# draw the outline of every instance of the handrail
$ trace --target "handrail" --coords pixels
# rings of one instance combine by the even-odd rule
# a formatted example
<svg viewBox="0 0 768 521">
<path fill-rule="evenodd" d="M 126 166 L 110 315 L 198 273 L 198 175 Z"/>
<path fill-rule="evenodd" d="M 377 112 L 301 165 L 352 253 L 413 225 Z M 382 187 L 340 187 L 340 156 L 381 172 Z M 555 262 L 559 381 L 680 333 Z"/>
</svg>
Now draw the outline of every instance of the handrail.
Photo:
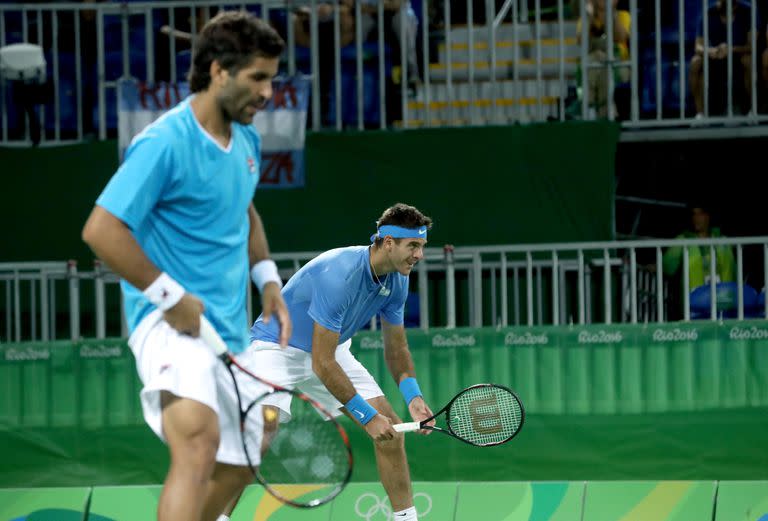
<svg viewBox="0 0 768 521">
<path fill-rule="evenodd" d="M 706 239 L 660 239 L 509 245 L 429 247 L 414 273 L 418 295 L 417 327 L 501 326 L 518 325 L 666 322 L 671 317 L 686 321 L 696 318 L 721 319 L 724 312 L 715 296 L 718 292 L 716 262 L 710 263 L 705 284 L 708 288 L 703 311 L 700 295 L 694 303 L 689 281 L 689 247 L 704 247 L 715 260 L 715 248 L 729 247 L 734 249 L 736 284 L 732 297 L 736 307 L 729 312 L 734 319 L 742 320 L 759 316 L 768 318 L 768 303 L 758 310 L 753 307 L 747 309 L 746 290 L 752 295 L 762 288 L 749 288 L 745 285 L 752 280 L 765 280 L 768 273 L 768 236 Z M 86 336 L 104 337 L 126 334 L 124 318 L 107 320 L 109 311 L 121 305 L 116 300 L 117 290 L 106 290 L 120 279 L 98 260 L 91 271 L 79 270 L 70 262 L 0 262 L 0 341 L 27 338 L 56 339 L 56 315 L 68 314 L 69 336 L 74 339 L 81 338 L 81 324 L 95 324 L 95 329 L 84 332 Z M 678 292 L 661 270 L 664 248 L 678 247 L 682 248 L 681 315 L 675 318 L 674 297 Z M 317 250 L 273 253 L 281 277 L 287 280 L 305 263 L 321 253 Z M 94 285 L 94 320 L 83 320 L 87 311 L 81 311 L 80 293 Z M 56 281 L 66 281 L 67 308 L 56 309 Z M 248 317 L 253 320 L 253 310 L 258 308 L 257 297 L 248 287 Z M 647 263 L 653 258 L 654 268 L 640 262 Z"/>
</svg>

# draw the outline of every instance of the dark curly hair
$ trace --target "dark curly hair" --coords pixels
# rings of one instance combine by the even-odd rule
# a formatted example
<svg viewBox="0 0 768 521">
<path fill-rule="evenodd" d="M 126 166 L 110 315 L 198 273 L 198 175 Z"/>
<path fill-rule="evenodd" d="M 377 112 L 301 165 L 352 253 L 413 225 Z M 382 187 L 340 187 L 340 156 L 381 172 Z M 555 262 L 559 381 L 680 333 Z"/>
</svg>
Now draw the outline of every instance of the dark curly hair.
<svg viewBox="0 0 768 521">
<path fill-rule="evenodd" d="M 211 63 L 215 60 L 233 76 L 238 70 L 246 65 L 255 57 L 278 58 L 282 53 L 286 43 L 270 25 L 245 11 L 226 11 L 218 14 L 206 23 L 195 40 L 192 65 L 188 75 L 191 92 L 199 92 L 207 89 L 211 82 L 210 69 Z"/>
<path fill-rule="evenodd" d="M 398 203 L 386 209 L 376 223 L 377 228 L 383 225 L 395 225 L 410 229 L 415 229 L 425 225 L 430 230 L 432 226 L 432 219 L 426 216 L 413 206 L 402 203 Z M 375 241 L 376 246 L 380 246 L 384 238 L 377 238 Z M 399 243 L 401 239 L 394 239 Z"/>
</svg>

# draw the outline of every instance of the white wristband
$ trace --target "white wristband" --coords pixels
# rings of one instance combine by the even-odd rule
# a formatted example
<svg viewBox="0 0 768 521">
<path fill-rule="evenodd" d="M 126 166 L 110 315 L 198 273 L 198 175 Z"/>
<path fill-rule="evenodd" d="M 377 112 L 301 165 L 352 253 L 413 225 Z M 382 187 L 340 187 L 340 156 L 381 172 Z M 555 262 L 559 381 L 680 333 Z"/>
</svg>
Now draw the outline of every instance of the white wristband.
<svg viewBox="0 0 768 521">
<path fill-rule="evenodd" d="M 263 287 L 269 282 L 274 282 L 278 284 L 278 287 L 282 288 L 282 281 L 279 275 L 276 263 L 270 259 L 265 259 L 254 264 L 250 271 L 252 280 L 258 288 L 259 292 L 263 292 Z"/>
<path fill-rule="evenodd" d="M 150 284 L 143 292 L 149 301 L 162 311 L 165 311 L 175 306 L 181 299 L 186 291 L 180 284 L 170 277 L 167 273 L 163 272 L 157 279 Z"/>
</svg>

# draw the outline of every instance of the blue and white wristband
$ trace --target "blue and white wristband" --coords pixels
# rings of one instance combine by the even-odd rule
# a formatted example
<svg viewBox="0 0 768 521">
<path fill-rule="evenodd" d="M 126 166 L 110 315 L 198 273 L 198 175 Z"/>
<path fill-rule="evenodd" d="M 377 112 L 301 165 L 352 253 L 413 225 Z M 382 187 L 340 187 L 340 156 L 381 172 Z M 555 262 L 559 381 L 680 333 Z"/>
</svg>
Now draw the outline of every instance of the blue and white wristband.
<svg viewBox="0 0 768 521">
<path fill-rule="evenodd" d="M 363 425 L 365 425 L 373 419 L 379 412 L 358 394 L 356 394 L 353 398 L 346 403 L 345 407 L 352 415 L 356 419 Z"/>
<path fill-rule="evenodd" d="M 399 388 L 405 400 L 406 404 L 409 405 L 414 398 L 422 396 L 422 393 L 417 382 L 416 378 L 412 377 L 408 377 L 400 381 Z"/>
</svg>

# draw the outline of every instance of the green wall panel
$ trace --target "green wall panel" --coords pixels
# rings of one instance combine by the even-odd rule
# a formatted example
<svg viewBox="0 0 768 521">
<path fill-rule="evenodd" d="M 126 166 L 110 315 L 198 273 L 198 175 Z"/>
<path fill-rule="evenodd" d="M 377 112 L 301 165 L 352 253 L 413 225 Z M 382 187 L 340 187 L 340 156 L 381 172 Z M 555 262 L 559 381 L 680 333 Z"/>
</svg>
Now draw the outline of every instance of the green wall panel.
<svg viewBox="0 0 768 521">
<path fill-rule="evenodd" d="M 378 483 L 359 483 L 349 485 L 345 491 L 334 501 L 330 521 L 350 521 L 355 520 L 378 521 L 388 521 L 392 519 L 392 510 L 387 496 L 382 486 Z M 433 521 L 440 521 L 454 519 L 457 497 L 457 483 L 431 483 L 417 482 L 413 484 L 414 504 L 420 520 Z"/>
<path fill-rule="evenodd" d="M 158 485 L 148 485 L 144 486 L 102 487 L 94 487 L 89 512 L 88 521 L 93 521 L 100 518 L 104 518 L 114 521 L 130 521 L 142 519 L 148 520 L 156 519 L 158 502 L 162 488 Z"/>
<path fill-rule="evenodd" d="M 568 122 L 505 127 L 338 133 L 308 133 L 305 152 L 307 180 L 305 189 L 258 191 L 254 201 L 264 220 L 273 251 L 327 250 L 333 247 L 366 243 L 382 209 L 399 200 L 416 205 L 435 217 L 435 229 L 429 240 L 435 245 L 450 243 L 459 245 L 594 240 L 611 239 L 614 163 L 620 126 L 606 122 Z M 90 270 L 93 256 L 80 239 L 80 230 L 96 198 L 118 166 L 116 141 L 101 141 L 80 145 L 30 149 L 0 148 L 0 173 L 4 182 L 0 195 L 0 218 L 8 224 L 0 250 L 0 261 L 77 259 Z"/>
<path fill-rule="evenodd" d="M 581 521 L 581 514 L 584 491 L 584 483 L 550 482 L 519 482 L 515 483 L 460 483 L 459 488 L 459 499 L 455 521 L 473 521 L 481 518 L 485 521 Z"/>
</svg>

